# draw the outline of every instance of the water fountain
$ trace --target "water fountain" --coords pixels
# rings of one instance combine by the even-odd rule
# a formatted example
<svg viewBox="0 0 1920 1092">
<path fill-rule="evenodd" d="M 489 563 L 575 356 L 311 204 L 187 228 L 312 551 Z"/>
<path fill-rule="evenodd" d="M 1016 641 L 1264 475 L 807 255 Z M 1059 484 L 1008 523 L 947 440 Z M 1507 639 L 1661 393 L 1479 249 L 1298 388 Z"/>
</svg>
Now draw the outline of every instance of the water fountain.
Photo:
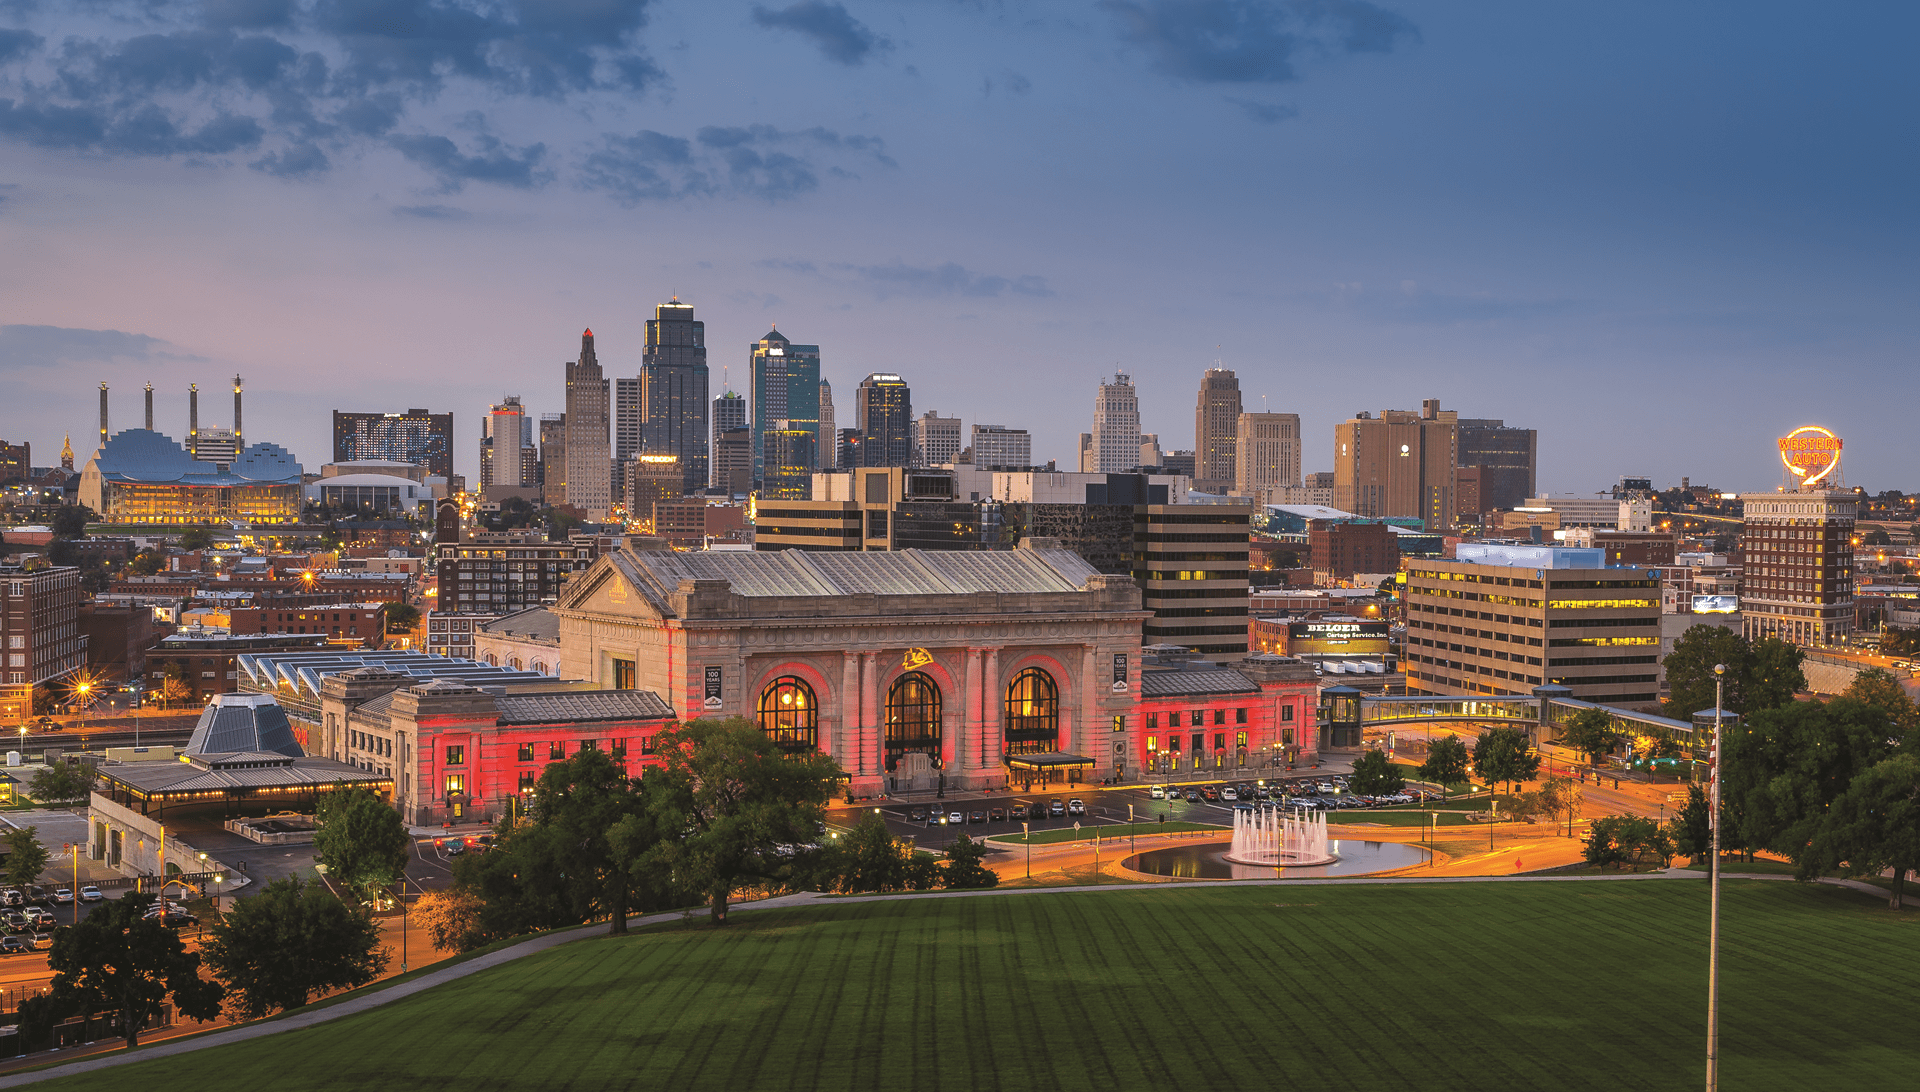
<svg viewBox="0 0 1920 1092">
<path fill-rule="evenodd" d="M 1325 815 L 1272 807 L 1235 809 L 1232 839 L 1224 860 L 1237 864 L 1287 867 L 1325 865 L 1338 859 L 1338 855 L 1330 851 Z"/>
</svg>

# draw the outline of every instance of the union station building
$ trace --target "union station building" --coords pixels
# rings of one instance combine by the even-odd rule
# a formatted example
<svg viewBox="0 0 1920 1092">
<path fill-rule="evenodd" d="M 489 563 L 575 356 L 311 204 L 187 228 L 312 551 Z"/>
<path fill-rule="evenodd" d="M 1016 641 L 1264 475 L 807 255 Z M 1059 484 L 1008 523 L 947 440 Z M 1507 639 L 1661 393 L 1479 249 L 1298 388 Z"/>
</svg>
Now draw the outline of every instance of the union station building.
<svg viewBox="0 0 1920 1092">
<path fill-rule="evenodd" d="M 628 546 L 607 555 L 574 579 L 551 610 L 559 618 L 562 677 L 612 689 L 653 691 L 678 719 L 737 716 L 751 719 L 788 750 L 821 750 L 845 770 L 853 796 L 935 789 L 980 790 L 1149 776 L 1168 767 L 1165 732 L 1148 733 L 1143 697 L 1141 593 L 1130 577 L 1105 575 L 1051 540 L 1033 538 L 1014 551 L 766 552 L 675 552 Z M 1182 749 L 1181 769 L 1252 769 L 1281 762 L 1313 743 L 1290 729 L 1313 714 L 1310 668 L 1305 682 L 1271 671 L 1240 676 L 1230 692 L 1212 696 L 1162 694 L 1189 716 L 1219 703 L 1228 730 Z M 1281 746 L 1281 716 L 1290 732 Z"/>
</svg>

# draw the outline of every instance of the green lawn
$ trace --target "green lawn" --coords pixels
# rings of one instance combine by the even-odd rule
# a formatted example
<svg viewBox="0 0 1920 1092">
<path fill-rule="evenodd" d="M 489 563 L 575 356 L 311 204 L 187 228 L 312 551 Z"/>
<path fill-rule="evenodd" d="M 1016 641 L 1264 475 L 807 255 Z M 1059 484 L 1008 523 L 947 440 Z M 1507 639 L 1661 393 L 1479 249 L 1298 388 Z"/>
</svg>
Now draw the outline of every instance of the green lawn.
<svg viewBox="0 0 1920 1092">
<path fill-rule="evenodd" d="M 1186 822 L 1138 822 L 1134 824 L 1115 824 L 1091 823 L 1076 831 L 1070 827 L 1037 831 L 1027 835 L 1018 834 L 994 836 L 995 843 L 1027 844 L 1030 840 L 1034 845 L 1084 840 L 1093 841 L 1097 830 L 1102 843 L 1126 839 L 1130 831 L 1139 836 L 1208 830 L 1227 832 L 1230 828 L 1214 824 L 1202 824 Z"/>
<path fill-rule="evenodd" d="M 1313 1090 L 1694 1089 L 1702 1082 L 1705 885 L 1695 880 L 1613 882 L 1208 888 L 855 903 L 738 914 L 726 928 L 673 924 L 623 938 L 582 940 L 399 1002 L 311 1029 L 51 1083 L 48 1088 L 213 1092 L 328 1090 L 870 1089 L 1067 1090 L 1276 1087 Z M 1777 882 L 1727 881 L 1723 893 L 1722 1059 L 1725 1088 L 1877 1088 L 1913 1066 L 1920 988 L 1898 969 L 1920 960 L 1920 915 L 1897 916 L 1858 893 Z"/>
</svg>

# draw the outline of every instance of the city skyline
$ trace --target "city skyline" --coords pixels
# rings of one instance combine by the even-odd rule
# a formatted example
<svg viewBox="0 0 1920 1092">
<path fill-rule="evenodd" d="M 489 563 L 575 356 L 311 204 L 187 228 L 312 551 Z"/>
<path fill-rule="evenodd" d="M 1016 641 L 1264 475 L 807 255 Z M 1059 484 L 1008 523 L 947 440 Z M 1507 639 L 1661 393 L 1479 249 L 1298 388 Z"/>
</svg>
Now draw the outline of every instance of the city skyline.
<svg viewBox="0 0 1920 1092">
<path fill-rule="evenodd" d="M 0 96 L 16 103 L 1 129 L 0 244 L 24 259 L 0 274 L 0 370 L 26 396 L 0 410 L 0 437 L 56 452 L 63 434 L 88 437 L 95 384 L 114 387 L 117 422 L 138 420 L 138 389 L 152 381 L 166 433 L 187 383 L 247 374 L 252 438 L 274 440 L 315 465 L 330 446 L 326 410 L 431 408 L 471 423 L 507 390 L 538 414 L 564 408 L 558 385 L 528 385 L 573 330 L 600 330 L 608 376 L 639 375 L 650 307 L 673 294 L 698 305 L 720 346 L 757 338 L 775 319 L 822 348 L 826 374 L 850 388 L 871 371 L 900 371 L 928 406 L 1033 432 L 1034 458 L 1072 465 L 1083 411 L 1007 415 L 996 393 L 1043 379 L 1060 408 L 1083 405 L 1100 373 L 1134 375 L 1147 431 L 1169 451 L 1193 446 L 1183 421 L 1199 376 L 1216 361 L 1239 374 L 1246 410 L 1300 413 L 1304 470 L 1328 470 L 1334 426 L 1358 410 L 1437 398 L 1471 416 L 1540 430 L 1539 489 L 1591 493 L 1628 472 L 1744 490 L 1772 485 L 1766 440 L 1813 421 L 1848 437 L 1851 483 L 1897 489 L 1920 451 L 1894 400 L 1861 396 L 1909 366 L 1914 330 L 1910 148 L 1877 135 L 1910 129 L 1917 97 L 1891 50 L 1915 12 L 1797 14 L 1782 5 L 1750 8 L 1741 22 L 1679 12 L 1650 40 L 1635 10 L 1471 12 L 1421 4 L 1356 5 L 1372 22 L 1293 24 L 1300 9 L 1246 2 L 1225 29 L 1179 22 L 1179 4 L 951 6 L 894 10 L 852 3 L 843 40 L 699 5 L 632 5 L 605 27 L 554 31 L 601 65 L 575 83 L 495 57 L 459 76 L 442 56 L 413 73 L 370 73 L 399 111 L 383 130 L 327 91 L 304 100 L 333 135 L 302 142 L 234 83 L 232 134 L 222 138 L 204 104 L 154 73 L 102 67 L 145 31 L 185 49 L 200 18 L 9 9 Z M 138 109 L 167 110 L 175 136 L 142 146 L 37 125 L 30 109 Z M 117 103 L 37 99 L 70 36 L 99 44 L 86 63 L 124 89 Z M 220 28 L 218 34 L 284 39 L 349 69 L 345 40 L 299 20 Z M 749 48 L 779 53 L 780 83 L 717 59 Z M 1178 140 L 1189 154 L 1141 166 L 1132 148 Z M 619 59 L 638 59 L 639 91 L 611 86 Z M 477 481 L 474 444 L 458 442 L 455 471 Z M 1564 393 L 1585 388 L 1599 405 L 1567 415 Z M 320 376 L 343 392 L 316 410 L 310 386 Z"/>
</svg>

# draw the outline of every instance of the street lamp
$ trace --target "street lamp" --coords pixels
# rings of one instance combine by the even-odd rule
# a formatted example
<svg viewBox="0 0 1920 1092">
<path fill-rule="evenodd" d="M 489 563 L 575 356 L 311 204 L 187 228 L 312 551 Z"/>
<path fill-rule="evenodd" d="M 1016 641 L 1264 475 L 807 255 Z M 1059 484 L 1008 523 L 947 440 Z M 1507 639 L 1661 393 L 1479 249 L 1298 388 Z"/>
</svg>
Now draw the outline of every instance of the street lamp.
<svg viewBox="0 0 1920 1092">
<path fill-rule="evenodd" d="M 1716 664 L 1714 668 L 1716 692 L 1714 715 L 1715 730 L 1711 776 L 1710 806 L 1712 831 L 1708 1005 L 1706 1087 L 1707 1092 L 1717 1092 L 1717 1031 L 1718 941 L 1721 837 L 1720 808 L 1721 781 L 1720 774 L 1723 687 L 1726 664 Z"/>
</svg>

